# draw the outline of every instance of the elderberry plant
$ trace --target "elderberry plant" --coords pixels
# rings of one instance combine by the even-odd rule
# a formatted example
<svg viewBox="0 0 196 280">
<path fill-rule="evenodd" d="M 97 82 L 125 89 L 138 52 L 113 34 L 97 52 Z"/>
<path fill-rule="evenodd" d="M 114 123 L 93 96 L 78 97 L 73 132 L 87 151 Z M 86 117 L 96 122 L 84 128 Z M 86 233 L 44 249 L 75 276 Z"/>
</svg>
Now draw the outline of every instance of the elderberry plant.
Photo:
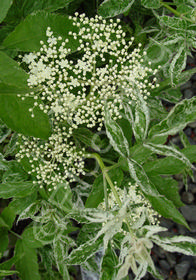
<svg viewBox="0 0 196 280">
<path fill-rule="evenodd" d="M 8 243 L 7 233 L 14 234 L 18 239 L 15 245 L 14 257 L 0 265 L 0 275 L 5 276 L 16 272 L 9 271 L 14 263 L 21 280 L 58 279 L 72 280 L 74 265 L 80 265 L 81 269 L 95 272 L 99 280 L 109 279 L 116 280 L 127 279 L 130 268 L 138 280 L 143 278 L 148 271 L 157 279 L 163 279 L 153 261 L 151 252 L 154 243 L 169 252 L 175 252 L 196 256 L 196 242 L 194 238 L 179 235 L 171 237 L 167 235 L 167 228 L 161 226 L 161 216 L 168 218 L 189 228 L 188 224 L 177 208 L 183 205 L 178 194 L 177 182 L 170 175 L 181 173 L 186 177 L 193 176 L 196 149 L 188 143 L 183 131 L 187 124 L 194 121 L 196 117 L 196 98 L 179 101 L 179 96 L 172 93 L 172 86 L 184 83 L 194 71 L 192 70 L 183 72 L 185 57 L 179 68 L 177 61 L 185 51 L 183 47 L 177 54 L 173 51 L 169 61 L 163 65 L 162 60 L 159 65 L 150 59 L 151 42 L 160 42 L 161 46 L 179 44 L 175 37 L 171 42 L 172 32 L 166 42 L 164 30 L 155 34 L 147 46 L 138 41 L 120 19 L 106 19 L 99 15 L 88 17 L 77 12 L 74 16 L 62 16 L 41 11 L 30 15 L 22 22 L 4 39 L 3 46 L 8 48 L 14 60 L 4 52 L 0 51 L 0 61 L 6 65 L 0 84 L 1 117 L 2 143 L 12 137 L 3 147 L 4 156 L 0 154 L 0 166 L 1 174 L 0 197 L 4 199 L 14 198 L 0 215 L 3 240 Z M 165 8 L 169 6 L 159 1 L 151 1 L 153 6 L 149 8 L 148 1 L 140 1 L 145 9 L 152 8 L 156 19 L 166 22 Z M 17 214 L 17 224 L 31 221 L 20 236 L 11 229 Z M 126 11 L 132 7 L 136 9 L 138 4 L 133 1 L 123 1 L 121 10 L 109 14 L 110 17 Z M 183 149 L 168 143 L 168 135 L 180 134 Z M 112 5 L 109 0 L 100 5 L 98 12 L 107 18 L 105 7 Z M 176 103 L 168 113 L 161 103 L 163 99 Z M 193 15 L 184 18 L 192 34 Z M 195 42 L 188 36 L 187 53 Z M 28 36 L 31 28 L 36 33 L 35 40 Z M 101 261 L 97 265 L 95 257 L 96 252 L 101 255 Z M 62 8 L 63 4 L 58 5 L 53 9 Z M 12 110 L 13 115 L 7 114 L 7 110 Z M 143 34 L 150 32 L 145 28 Z M 16 160 L 8 160 L 14 156 Z"/>
</svg>

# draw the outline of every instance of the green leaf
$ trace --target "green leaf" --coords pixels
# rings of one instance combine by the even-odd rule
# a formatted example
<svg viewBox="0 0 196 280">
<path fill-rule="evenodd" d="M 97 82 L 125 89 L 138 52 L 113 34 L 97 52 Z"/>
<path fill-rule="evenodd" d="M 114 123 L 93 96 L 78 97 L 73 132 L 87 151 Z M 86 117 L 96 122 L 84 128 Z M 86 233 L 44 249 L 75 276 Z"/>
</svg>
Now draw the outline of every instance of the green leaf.
<svg viewBox="0 0 196 280">
<path fill-rule="evenodd" d="M 0 184 L 0 198 L 9 199 L 7 198 L 15 197 L 17 198 L 24 197 L 30 194 L 35 191 L 36 191 L 37 185 L 33 184 L 33 182 L 13 182 L 15 183 L 9 182 L 11 183 L 4 183 Z"/>
<path fill-rule="evenodd" d="M 8 128 L 7 127 L 7 126 L 3 124 L 1 125 L 0 123 L 0 144 L 11 134 L 11 130 Z"/>
<path fill-rule="evenodd" d="M 0 253 L 4 253 L 8 246 L 9 241 L 8 236 L 8 231 L 4 228 L 0 228 L 0 237 L 1 235 L 0 242 Z M 1 224 L 1 220 L 0 222 Z"/>
<path fill-rule="evenodd" d="M 9 9 L 12 4 L 13 0 L 1 0 L 0 16 L 0 23 L 3 21 L 6 16 L 7 13 Z"/>
<path fill-rule="evenodd" d="M 10 229 L 11 229 L 16 216 L 15 209 L 10 206 L 10 203 L 1 213 L 0 217 L 4 222 L 5 223 L 7 228 Z"/>
<path fill-rule="evenodd" d="M 34 107 L 34 101 L 31 97 L 27 97 L 23 100 L 15 95 L 0 95 L 0 117 L 6 124 L 10 128 L 18 132 L 28 136 L 32 136 L 44 139 L 46 139 L 50 136 L 51 130 L 48 116 L 41 110 L 36 106 L 33 111 L 34 117 L 31 116 L 29 109 Z"/>
<path fill-rule="evenodd" d="M 3 52 L 0 51 L 0 93 L 4 93 L 4 86 L 7 94 L 17 94 L 17 89 L 22 90 L 23 90 L 23 94 L 30 90 L 27 84 L 28 74 L 21 68 L 17 62 L 12 59 Z M 15 87 L 16 89 L 16 93 L 14 91 Z"/>
<path fill-rule="evenodd" d="M 94 134 L 93 132 L 86 128 L 79 128 L 73 131 L 73 136 L 78 140 L 83 143 L 87 146 L 89 147 L 93 147 L 94 149 L 95 144 L 96 146 L 97 149 L 98 147 L 96 144 L 102 144 L 101 143 L 101 140 L 99 136 Z M 94 144 L 96 143 L 94 142 L 98 142 L 99 143 Z"/>
<path fill-rule="evenodd" d="M 11 201 L 9 205 L 13 208 L 14 208 L 17 215 L 21 215 L 22 212 L 34 202 L 35 202 L 37 197 L 37 193 L 35 192 L 33 192 L 33 193 L 27 196 L 20 198 L 15 198 Z"/>
<path fill-rule="evenodd" d="M 37 261 L 37 255 L 36 250 L 32 248 L 28 248 L 24 242 L 21 239 L 17 241 L 15 249 L 15 255 L 18 256 L 19 256 L 19 258 L 16 262 L 16 268 L 18 272 L 19 270 L 19 277 L 23 280 L 40 280 L 41 278 L 39 273 L 39 269 Z"/>
<path fill-rule="evenodd" d="M 101 273 L 100 280 L 111 280 L 116 278 L 117 274 L 118 269 L 116 268 L 118 264 L 118 258 L 115 252 L 111 247 L 112 246 L 108 246 L 108 247 L 104 255 L 101 266 Z"/>
<path fill-rule="evenodd" d="M 141 4 L 147 8 L 154 9 L 158 9 L 160 6 L 160 0 L 141 0 Z"/>
<path fill-rule="evenodd" d="M 162 93 L 159 95 L 161 99 L 165 100 L 171 103 L 175 103 L 179 102 L 182 98 L 182 93 L 180 89 L 181 88 L 171 88 L 167 90 L 163 93 Z"/>
<path fill-rule="evenodd" d="M 142 144 L 147 148 L 148 148 L 153 152 L 157 154 L 167 156 L 171 156 L 178 159 L 185 164 L 188 169 L 191 170 L 191 168 L 195 168 L 194 167 L 186 156 L 178 150 L 176 148 L 169 146 L 158 144 L 146 143 L 148 144 Z"/>
<path fill-rule="evenodd" d="M 150 129 L 149 134 L 149 138 L 155 138 L 163 136 L 172 135 L 176 134 L 177 133 L 181 130 L 185 128 L 188 123 L 193 122 L 196 118 L 196 97 L 194 97 L 190 99 L 185 99 L 173 107 L 166 118 L 159 123 L 155 125 Z"/>
<path fill-rule="evenodd" d="M 4 47 L 24 51 L 39 51 L 40 47 L 41 47 L 40 42 L 41 40 L 45 42 L 47 41 L 46 32 L 47 27 L 51 27 L 51 29 L 56 37 L 61 36 L 64 40 L 69 38 L 69 42 L 64 46 L 71 49 L 71 51 L 75 51 L 79 45 L 79 41 L 75 40 L 72 36 L 68 34 L 70 31 L 78 33 L 78 28 L 72 24 L 74 22 L 66 16 L 62 16 L 55 14 L 50 14 L 44 11 L 41 11 L 34 14 L 27 16 L 27 18 L 18 25 L 12 33 L 8 35 L 8 37 L 4 40 L 3 45 Z"/>
<path fill-rule="evenodd" d="M 122 14 L 128 11 L 131 7 L 135 0 L 106 0 L 104 1 L 103 1 L 101 5 L 100 5 L 98 9 L 98 13 L 103 17 L 113 17 L 117 15 Z"/>
<path fill-rule="evenodd" d="M 105 122 L 106 132 L 112 146 L 113 146 L 114 150 L 118 152 L 120 155 L 125 156 L 129 156 L 129 144 L 124 134 L 122 129 L 118 123 L 111 118 L 109 111 L 106 107 L 105 110 Z"/>
<path fill-rule="evenodd" d="M 52 204 L 63 210 L 64 212 L 68 212 L 73 208 L 72 197 L 72 192 L 68 183 L 60 183 L 56 185 L 56 189 L 51 191 L 50 193 L 50 197 L 49 197 L 48 201 Z"/>
<path fill-rule="evenodd" d="M 184 218 L 180 213 L 175 207 L 172 201 L 169 200 L 165 197 L 159 194 L 159 193 L 155 186 L 151 183 L 142 166 L 133 160 L 127 159 L 130 173 L 131 176 L 136 182 L 140 187 L 142 191 L 146 197 L 150 202 L 153 208 L 159 213 L 166 218 L 169 218 L 176 222 L 186 226 L 187 228 L 188 226 Z"/>
<path fill-rule="evenodd" d="M 144 169 L 147 174 L 151 176 L 155 176 L 160 174 L 165 175 L 172 175 L 181 173 L 186 167 L 186 165 L 181 161 L 180 160 L 173 157 L 164 157 L 166 158 L 159 159 L 152 161 L 146 162 L 143 166 Z"/>
<path fill-rule="evenodd" d="M 40 248 L 47 244 L 50 244 L 52 241 L 45 242 L 42 240 L 35 238 L 38 237 L 37 232 L 38 234 L 40 230 L 40 226 L 37 226 L 35 223 L 34 225 L 29 227 L 25 229 L 22 235 L 23 244 L 29 248 L 33 249 Z M 53 234 L 53 238 L 55 237 Z M 43 231 L 44 233 L 44 228 Z"/>
<path fill-rule="evenodd" d="M 6 18 L 6 22 L 12 22 L 17 23 L 26 17 L 27 15 L 39 10 L 44 10 L 50 12 L 52 12 L 64 7 L 74 0 L 55 0 L 57 1 L 49 0 L 17 0 L 16 2 L 15 0 L 11 8 L 8 13 Z"/>
<path fill-rule="evenodd" d="M 153 183 L 160 194 L 165 196 L 168 200 L 172 201 L 177 208 L 178 208 L 184 205 L 181 200 L 179 193 L 178 182 L 175 180 L 169 177 L 161 177 L 160 175 L 158 176 L 149 176 L 149 174 L 148 174 L 150 181 Z"/>
<path fill-rule="evenodd" d="M 85 206 L 87 208 L 95 208 L 103 201 L 104 197 L 104 189 L 103 176 L 102 174 L 98 176 L 94 181 L 91 192 L 88 197 L 86 201 Z M 119 186 L 120 186 L 124 176 L 122 171 L 119 167 L 118 169 L 113 169 L 108 172 L 108 173 L 110 177 L 113 182 L 116 181 L 119 188 Z"/>
<path fill-rule="evenodd" d="M 19 273 L 16 271 L 12 271 L 4 270 L 0 270 L 0 277 L 7 276 L 15 274 Z"/>
</svg>

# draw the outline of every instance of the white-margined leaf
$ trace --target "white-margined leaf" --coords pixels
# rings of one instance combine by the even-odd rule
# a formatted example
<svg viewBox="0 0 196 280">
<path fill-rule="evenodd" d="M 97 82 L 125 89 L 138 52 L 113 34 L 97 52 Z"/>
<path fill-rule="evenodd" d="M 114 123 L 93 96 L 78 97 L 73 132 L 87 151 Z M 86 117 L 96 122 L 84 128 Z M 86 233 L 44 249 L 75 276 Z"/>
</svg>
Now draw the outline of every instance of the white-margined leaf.
<svg viewBox="0 0 196 280">
<path fill-rule="evenodd" d="M 145 139 L 147 135 L 149 125 L 150 121 L 150 114 L 149 109 L 146 102 L 143 97 L 138 88 L 134 87 L 134 92 L 137 97 L 137 101 L 134 112 L 133 112 L 131 107 L 128 102 L 122 106 L 124 106 L 125 114 L 126 117 L 130 123 L 132 127 L 136 140 L 141 141 Z"/>
<path fill-rule="evenodd" d="M 188 123 L 193 122 L 196 118 L 196 97 L 194 97 L 190 99 L 185 99 L 173 107 L 166 118 L 159 123 L 155 125 L 151 128 L 148 136 L 153 140 L 159 137 L 170 135 L 173 135 L 184 129 Z"/>
<path fill-rule="evenodd" d="M 111 144 L 116 151 L 121 155 L 127 157 L 129 157 L 129 144 L 124 134 L 122 129 L 118 123 L 112 119 L 110 113 L 109 108 L 106 107 L 105 110 L 105 122 L 106 132 Z"/>
<path fill-rule="evenodd" d="M 170 64 L 169 71 L 170 76 L 172 85 L 174 82 L 174 78 L 178 77 L 182 71 L 183 70 L 185 69 L 186 65 L 187 55 L 186 50 L 184 45 L 181 45 L 181 46 L 178 51 L 173 58 Z"/>
<path fill-rule="evenodd" d="M 190 171 L 192 167 L 194 169 L 196 168 L 194 167 L 186 156 L 175 148 L 174 147 L 158 144 L 146 143 L 148 144 L 143 144 L 144 146 L 145 147 L 150 149 L 151 151 L 160 155 L 169 156 L 175 157 L 176 158 L 183 162 L 187 167 Z"/>
<path fill-rule="evenodd" d="M 147 8 L 154 9 L 158 9 L 160 6 L 160 0 L 141 0 L 141 4 Z"/>
<path fill-rule="evenodd" d="M 129 10 L 134 2 L 136 0 L 104 0 L 100 6 L 99 7 L 98 12 L 101 16 L 106 17 L 113 17 L 117 15 L 122 14 Z"/>
<path fill-rule="evenodd" d="M 170 237 L 163 237 L 156 235 L 151 238 L 155 244 L 156 243 L 159 246 L 163 248 L 165 250 L 171 252 L 176 252 L 188 255 L 196 255 L 196 239 L 186 236 L 177 236 L 169 238 Z"/>
</svg>

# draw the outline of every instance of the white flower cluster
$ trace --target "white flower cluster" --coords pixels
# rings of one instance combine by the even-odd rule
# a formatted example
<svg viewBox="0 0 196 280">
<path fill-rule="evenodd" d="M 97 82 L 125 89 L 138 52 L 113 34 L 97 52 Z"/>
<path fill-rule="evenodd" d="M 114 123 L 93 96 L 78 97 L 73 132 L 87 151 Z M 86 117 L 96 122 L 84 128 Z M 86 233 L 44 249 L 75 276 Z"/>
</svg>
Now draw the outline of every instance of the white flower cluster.
<svg viewBox="0 0 196 280">
<path fill-rule="evenodd" d="M 84 165 L 83 160 L 83 152 L 78 152 L 73 142 L 72 135 L 73 131 L 82 125 L 91 128 L 95 128 L 101 131 L 104 121 L 104 108 L 107 101 L 107 107 L 114 119 L 121 118 L 120 111 L 123 108 L 122 103 L 124 98 L 137 101 L 133 90 L 136 85 L 145 99 L 150 95 L 150 90 L 157 86 L 155 85 L 156 77 L 150 83 L 147 76 L 156 74 L 157 70 L 153 70 L 149 67 L 142 65 L 145 53 L 140 50 L 141 44 L 130 53 L 130 49 L 133 42 L 133 38 L 127 43 L 125 37 L 126 35 L 118 20 L 116 22 L 111 19 L 107 22 L 99 16 L 90 19 L 77 13 L 75 17 L 70 17 L 73 21 L 73 25 L 79 29 L 78 35 L 70 30 L 69 35 L 80 44 L 75 55 L 70 55 L 71 51 L 68 47 L 69 39 L 64 40 L 59 36 L 57 39 L 53 34 L 53 32 L 49 26 L 46 32 L 47 38 L 47 42 L 40 41 L 41 46 L 39 52 L 27 54 L 23 57 L 22 62 L 27 64 L 29 69 L 29 75 L 28 84 L 32 91 L 29 95 L 34 99 L 34 107 L 38 106 L 42 110 L 49 115 L 54 128 L 53 133 L 48 141 L 44 142 L 39 139 L 23 137 L 23 143 L 18 154 L 19 159 L 25 156 L 28 156 L 32 165 L 32 172 L 36 172 L 39 184 L 55 185 L 55 182 L 60 182 L 70 177 L 73 181 L 74 174 L 78 175 L 83 172 Z M 29 108 L 34 118 L 33 108 Z M 39 165 L 35 164 L 39 159 Z M 37 101 L 41 99 L 42 103 Z"/>
<path fill-rule="evenodd" d="M 121 201 L 124 203 L 128 200 L 129 200 L 129 219 L 131 227 L 135 227 L 134 226 L 141 218 L 144 223 L 146 219 L 152 225 L 159 224 L 159 220 L 158 219 L 159 215 L 152 207 L 147 199 L 145 198 L 137 185 L 132 185 L 129 181 L 128 186 L 128 190 L 119 188 L 117 185 L 117 182 L 115 182 L 114 185 L 117 192 Z M 108 196 L 108 201 L 109 209 L 114 210 L 119 208 L 114 195 L 111 191 Z M 99 208 L 106 210 L 106 206 L 105 202 L 104 202 L 99 205 Z"/>
</svg>

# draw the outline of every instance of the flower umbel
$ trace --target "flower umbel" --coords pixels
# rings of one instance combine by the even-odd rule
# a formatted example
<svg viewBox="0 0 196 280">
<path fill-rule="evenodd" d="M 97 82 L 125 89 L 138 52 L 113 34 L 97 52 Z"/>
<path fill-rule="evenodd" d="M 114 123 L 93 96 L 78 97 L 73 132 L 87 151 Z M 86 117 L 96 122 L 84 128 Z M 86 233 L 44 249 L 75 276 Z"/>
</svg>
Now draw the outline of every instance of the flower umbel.
<svg viewBox="0 0 196 280">
<path fill-rule="evenodd" d="M 112 18 L 107 22 L 99 16 L 90 19 L 82 15 L 76 16 L 72 18 L 73 24 L 79 30 L 77 34 L 70 31 L 69 35 L 80 44 L 75 53 L 72 55 L 70 49 L 65 46 L 70 39 L 63 40 L 60 36 L 56 38 L 49 26 L 46 31 L 47 42 L 40 41 L 41 46 L 39 52 L 27 54 L 23 57 L 22 62 L 28 65 L 29 71 L 28 85 L 33 91 L 28 95 L 35 99 L 34 107 L 38 106 L 45 113 L 49 115 L 53 128 L 53 133 L 47 141 L 42 141 L 38 139 L 22 137 L 21 151 L 17 154 L 19 159 L 27 155 L 30 159 L 32 166 L 32 172 L 35 172 L 37 179 L 41 186 L 44 184 L 55 186 L 55 182 L 61 182 L 67 179 L 74 180 L 74 177 L 84 173 L 84 155 L 83 151 L 77 151 L 73 137 L 73 131 L 82 126 L 99 130 L 103 127 L 105 115 L 104 108 L 107 100 L 107 107 L 111 114 L 114 120 L 121 117 L 122 104 L 124 99 L 129 99 L 129 103 L 133 100 L 137 102 L 137 98 L 133 91 L 136 85 L 145 100 L 150 93 L 150 89 L 155 88 L 156 77 L 150 82 L 148 77 L 156 74 L 157 70 L 153 70 L 143 64 L 145 53 L 140 50 L 141 44 L 131 52 L 134 37 L 127 43 L 125 39 L 126 34 L 117 19 L 116 23 Z M 31 108 L 32 118 L 34 114 Z M 39 158 L 39 165 L 36 164 Z"/>
</svg>

